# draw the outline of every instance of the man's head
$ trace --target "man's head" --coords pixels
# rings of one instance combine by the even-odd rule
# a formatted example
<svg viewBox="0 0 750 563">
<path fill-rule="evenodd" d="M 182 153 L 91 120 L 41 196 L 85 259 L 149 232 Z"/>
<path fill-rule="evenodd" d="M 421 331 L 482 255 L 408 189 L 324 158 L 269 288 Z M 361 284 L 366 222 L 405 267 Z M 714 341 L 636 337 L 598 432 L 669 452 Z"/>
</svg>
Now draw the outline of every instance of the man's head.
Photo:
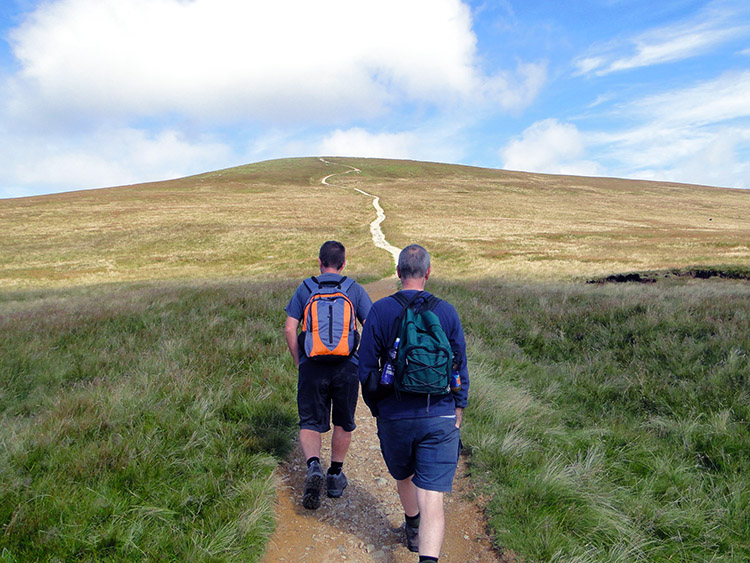
<svg viewBox="0 0 750 563">
<path fill-rule="evenodd" d="M 413 244 L 404 248 L 401 252 L 399 256 L 397 268 L 398 274 L 401 280 L 417 280 L 426 279 L 429 275 L 431 269 L 430 262 L 430 255 L 421 245 Z"/>
<path fill-rule="evenodd" d="M 338 271 L 342 269 L 345 263 L 345 247 L 339 241 L 326 241 L 321 247 L 319 253 L 320 269 L 334 270 Z"/>
</svg>

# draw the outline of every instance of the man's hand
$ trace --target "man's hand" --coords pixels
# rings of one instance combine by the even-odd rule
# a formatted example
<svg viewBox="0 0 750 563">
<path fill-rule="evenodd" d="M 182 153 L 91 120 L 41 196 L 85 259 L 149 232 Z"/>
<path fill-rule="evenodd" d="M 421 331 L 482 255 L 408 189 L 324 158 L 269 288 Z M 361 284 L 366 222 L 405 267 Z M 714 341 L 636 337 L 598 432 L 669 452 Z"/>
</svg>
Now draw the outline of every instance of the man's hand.
<svg viewBox="0 0 750 563">
<path fill-rule="evenodd" d="M 462 422 L 463 412 L 464 408 L 457 408 L 455 409 L 456 419 L 456 428 L 460 428 Z"/>
</svg>

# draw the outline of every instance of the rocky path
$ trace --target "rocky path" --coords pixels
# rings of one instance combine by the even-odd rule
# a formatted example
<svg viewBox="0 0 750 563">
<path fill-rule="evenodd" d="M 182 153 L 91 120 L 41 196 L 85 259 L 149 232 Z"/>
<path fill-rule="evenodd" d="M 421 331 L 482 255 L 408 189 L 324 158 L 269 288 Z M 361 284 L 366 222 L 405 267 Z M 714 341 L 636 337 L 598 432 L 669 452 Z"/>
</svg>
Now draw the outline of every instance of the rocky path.
<svg viewBox="0 0 750 563">
<path fill-rule="evenodd" d="M 279 469 L 277 476 L 277 526 L 262 563 L 291 562 L 325 563 L 343 561 L 362 563 L 373 562 L 404 563 L 417 561 L 417 555 L 406 550 L 402 528 L 403 514 L 396 491 L 395 482 L 388 474 L 379 449 L 375 421 L 361 399 L 355 416 L 357 425 L 344 469 L 350 483 L 341 499 L 330 499 L 323 495 L 321 507 L 313 511 L 302 508 L 301 502 L 304 480 L 305 464 L 299 446 Z M 446 534 L 440 562 L 478 563 L 504 561 L 493 549 L 487 535 L 481 509 L 467 499 L 468 485 L 462 460 L 454 485 L 454 492 L 446 496 Z M 366 289 L 374 301 L 396 290 L 396 279 L 390 278 L 367 285 Z M 324 436 L 321 460 L 325 470 L 330 462 L 330 433 Z"/>
</svg>

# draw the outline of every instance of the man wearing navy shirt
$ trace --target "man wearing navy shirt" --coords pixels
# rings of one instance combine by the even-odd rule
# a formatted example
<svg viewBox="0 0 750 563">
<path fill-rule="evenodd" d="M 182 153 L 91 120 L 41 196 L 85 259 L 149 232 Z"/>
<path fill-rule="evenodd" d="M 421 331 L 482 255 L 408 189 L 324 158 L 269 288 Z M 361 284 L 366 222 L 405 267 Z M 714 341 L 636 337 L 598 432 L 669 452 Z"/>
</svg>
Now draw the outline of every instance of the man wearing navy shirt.
<svg viewBox="0 0 750 563">
<path fill-rule="evenodd" d="M 443 501 L 444 493 L 451 491 L 459 454 L 460 428 L 464 408 L 467 404 L 469 384 L 464 335 L 460 319 L 454 307 L 446 301 L 439 300 L 432 310 L 437 316 L 450 344 L 454 357 L 458 359 L 461 384 L 461 390 L 438 395 L 396 393 L 377 386 L 383 361 L 393 344 L 390 340 L 403 309 L 401 303 L 392 295 L 374 303 L 365 322 L 359 350 L 359 376 L 364 400 L 377 420 L 382 453 L 390 474 L 396 479 L 399 497 L 405 512 L 405 529 L 408 549 L 419 552 L 420 561 L 438 561 L 445 528 Z M 396 271 L 402 283 L 402 293 L 410 300 L 420 292 L 414 303 L 431 296 L 424 289 L 431 272 L 429 253 L 420 245 L 411 245 L 401 250 Z"/>
</svg>

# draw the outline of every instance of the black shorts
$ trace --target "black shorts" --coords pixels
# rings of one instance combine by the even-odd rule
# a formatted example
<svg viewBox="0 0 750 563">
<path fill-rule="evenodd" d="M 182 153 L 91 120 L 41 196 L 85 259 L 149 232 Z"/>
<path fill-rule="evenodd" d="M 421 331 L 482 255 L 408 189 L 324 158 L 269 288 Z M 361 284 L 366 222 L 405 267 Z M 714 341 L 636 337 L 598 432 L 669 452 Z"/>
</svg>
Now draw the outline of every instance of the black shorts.
<svg viewBox="0 0 750 563">
<path fill-rule="evenodd" d="M 353 431 L 356 427 L 354 419 L 359 390 L 359 382 L 356 365 L 349 361 L 344 361 L 337 363 L 323 363 L 308 360 L 300 364 L 299 371 L 297 399 L 300 428 L 322 432 L 328 432 L 332 420 L 333 426 L 340 426 L 346 431 Z"/>
</svg>

